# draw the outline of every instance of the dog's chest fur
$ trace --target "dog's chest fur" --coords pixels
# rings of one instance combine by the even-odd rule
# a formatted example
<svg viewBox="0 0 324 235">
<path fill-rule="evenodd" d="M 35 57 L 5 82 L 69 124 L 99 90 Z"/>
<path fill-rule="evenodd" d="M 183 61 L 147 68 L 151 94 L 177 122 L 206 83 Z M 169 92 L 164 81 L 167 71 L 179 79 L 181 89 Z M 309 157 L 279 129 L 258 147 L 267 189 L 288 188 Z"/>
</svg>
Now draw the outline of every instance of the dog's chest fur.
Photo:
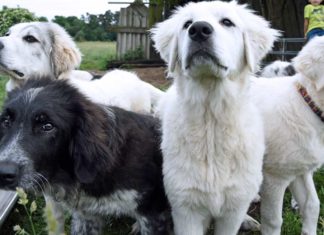
<svg viewBox="0 0 324 235">
<path fill-rule="evenodd" d="M 174 115 L 164 115 L 163 125 L 164 133 L 162 145 L 165 160 L 163 166 L 166 189 L 173 189 L 167 192 L 170 200 L 178 200 L 193 205 L 203 205 L 207 207 L 216 215 L 220 213 L 223 208 L 234 207 L 243 200 L 249 200 L 250 195 L 257 191 L 262 179 L 261 170 L 262 156 L 264 148 L 263 143 L 261 122 L 257 117 L 253 121 L 249 121 L 250 115 L 258 117 L 254 110 L 248 105 L 234 113 L 232 109 L 241 104 L 230 103 L 225 105 L 220 112 L 215 105 L 221 97 L 214 95 L 207 98 L 211 101 L 193 105 L 183 102 L 178 96 L 169 102 L 170 110 Z"/>
</svg>

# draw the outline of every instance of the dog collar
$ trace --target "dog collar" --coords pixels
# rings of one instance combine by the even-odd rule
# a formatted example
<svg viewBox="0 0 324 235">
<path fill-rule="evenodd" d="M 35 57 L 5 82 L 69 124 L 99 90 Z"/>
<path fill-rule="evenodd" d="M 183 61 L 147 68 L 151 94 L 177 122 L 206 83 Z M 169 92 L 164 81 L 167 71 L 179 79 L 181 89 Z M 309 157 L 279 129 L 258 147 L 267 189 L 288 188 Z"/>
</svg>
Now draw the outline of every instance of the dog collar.
<svg viewBox="0 0 324 235">
<path fill-rule="evenodd" d="M 323 112 L 315 103 L 309 95 L 305 87 L 303 87 L 300 83 L 296 83 L 296 86 L 298 91 L 303 98 L 304 100 L 316 115 L 320 118 L 323 123 L 324 121 Z"/>
</svg>

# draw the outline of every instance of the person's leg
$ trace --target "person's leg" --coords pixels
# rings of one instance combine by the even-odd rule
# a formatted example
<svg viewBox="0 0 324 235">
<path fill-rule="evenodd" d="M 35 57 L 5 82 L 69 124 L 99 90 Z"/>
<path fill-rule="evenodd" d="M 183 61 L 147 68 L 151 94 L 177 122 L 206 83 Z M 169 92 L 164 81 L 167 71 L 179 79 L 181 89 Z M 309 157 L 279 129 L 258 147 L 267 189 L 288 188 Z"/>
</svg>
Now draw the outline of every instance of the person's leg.
<svg viewBox="0 0 324 235">
<path fill-rule="evenodd" d="M 323 36 L 324 34 L 324 30 L 322 29 L 317 28 L 315 29 L 314 29 L 308 32 L 306 36 L 307 40 L 308 41 L 309 41 L 316 36 Z"/>
<path fill-rule="evenodd" d="M 324 29 L 322 29 L 318 31 L 317 36 L 324 36 Z"/>
</svg>

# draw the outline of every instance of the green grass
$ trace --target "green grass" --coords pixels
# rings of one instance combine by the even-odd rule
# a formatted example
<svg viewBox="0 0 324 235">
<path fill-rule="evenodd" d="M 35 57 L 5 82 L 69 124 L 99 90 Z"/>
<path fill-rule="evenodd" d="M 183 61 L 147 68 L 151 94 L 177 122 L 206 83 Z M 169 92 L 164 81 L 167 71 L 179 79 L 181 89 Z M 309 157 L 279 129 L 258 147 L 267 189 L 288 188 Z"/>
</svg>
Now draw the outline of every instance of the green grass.
<svg viewBox="0 0 324 235">
<path fill-rule="evenodd" d="M 5 87 L 5 85 L 9 78 L 8 76 L 2 75 L 0 73 L 0 107 L 2 107 L 4 101 L 6 96 Z"/>
<path fill-rule="evenodd" d="M 83 55 L 82 62 L 80 68 L 82 70 L 106 70 L 107 64 L 108 61 L 113 60 L 116 58 L 116 42 L 78 42 L 77 44 L 81 51 Z"/>
</svg>

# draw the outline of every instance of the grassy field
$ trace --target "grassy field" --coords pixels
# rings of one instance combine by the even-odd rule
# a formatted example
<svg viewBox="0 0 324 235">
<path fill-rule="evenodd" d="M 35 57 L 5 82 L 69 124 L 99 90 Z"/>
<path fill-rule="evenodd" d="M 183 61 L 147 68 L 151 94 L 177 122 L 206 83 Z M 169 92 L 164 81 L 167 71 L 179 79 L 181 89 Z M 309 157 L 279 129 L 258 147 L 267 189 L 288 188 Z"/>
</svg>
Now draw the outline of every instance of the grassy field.
<svg viewBox="0 0 324 235">
<path fill-rule="evenodd" d="M 78 44 L 83 54 L 83 61 L 81 65 L 81 69 L 90 70 L 105 70 L 107 61 L 115 58 L 116 49 L 115 43 L 99 42 L 83 42 Z M 301 233 L 301 220 L 298 214 L 290 208 L 290 195 L 287 193 L 284 206 L 284 222 L 282 232 L 285 235 L 296 235 Z M 0 234 L 9 235 L 14 234 L 12 227 L 17 224 L 18 224 L 30 232 L 30 224 L 22 206 L 17 205 L 5 223 L 0 230 Z M 121 219 L 112 219 L 108 221 L 104 235 L 120 235 L 129 234 L 133 220 L 127 218 Z M 324 199 L 324 170 L 320 169 L 314 176 L 318 194 L 322 203 L 321 204 L 321 212 L 318 227 L 318 235 L 324 235 L 324 209 L 323 205 Z M 38 208 L 33 217 L 34 224 L 38 235 L 46 235 L 45 227 L 46 227 L 43 217 L 44 200 L 40 197 L 36 197 L 30 194 L 31 200 L 36 199 Z M 8 78 L 5 76 L 0 76 L 0 105 L 2 104 L 5 96 L 4 86 Z M 261 234 L 256 232 L 254 233 L 243 233 L 246 234 Z M 69 221 L 69 217 L 67 214 L 67 221 Z M 212 228 L 209 233 L 212 234 Z"/>
<path fill-rule="evenodd" d="M 80 68 L 80 69 L 85 70 L 106 70 L 107 62 L 107 61 L 114 60 L 116 57 L 116 43 L 114 42 L 79 42 L 77 44 L 81 51 L 83 55 L 82 62 Z"/>
</svg>

